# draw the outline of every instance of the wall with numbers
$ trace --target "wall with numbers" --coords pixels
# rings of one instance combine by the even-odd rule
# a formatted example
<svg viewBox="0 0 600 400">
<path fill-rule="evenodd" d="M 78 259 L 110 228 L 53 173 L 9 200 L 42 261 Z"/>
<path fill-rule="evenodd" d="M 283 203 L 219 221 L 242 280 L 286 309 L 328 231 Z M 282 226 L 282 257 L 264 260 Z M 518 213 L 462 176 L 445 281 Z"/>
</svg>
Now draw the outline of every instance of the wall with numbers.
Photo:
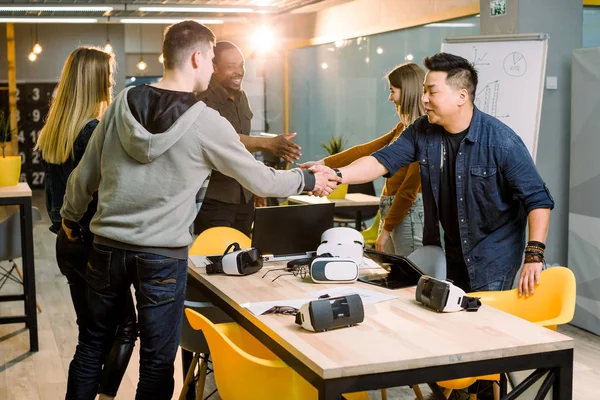
<svg viewBox="0 0 600 400">
<path fill-rule="evenodd" d="M 22 167 L 21 172 L 21 182 L 27 182 L 31 188 L 37 189 L 44 188 L 45 175 L 40 152 L 33 150 L 41 129 L 42 129 L 49 107 L 53 92 L 57 84 L 56 82 L 46 82 L 42 83 L 17 83 L 17 108 L 18 130 L 18 144 Z M 8 105 L 7 90 L 0 92 L 0 109 L 8 109 Z M 0 83 L 0 86 L 6 86 L 6 83 Z"/>
</svg>

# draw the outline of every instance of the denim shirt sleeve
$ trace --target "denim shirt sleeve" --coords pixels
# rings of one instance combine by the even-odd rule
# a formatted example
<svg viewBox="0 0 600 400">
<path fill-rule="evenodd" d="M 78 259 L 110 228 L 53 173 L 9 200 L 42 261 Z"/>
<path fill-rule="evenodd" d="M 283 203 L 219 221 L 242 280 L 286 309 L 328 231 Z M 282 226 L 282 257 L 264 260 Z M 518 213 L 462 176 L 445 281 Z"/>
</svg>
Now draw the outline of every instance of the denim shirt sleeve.
<svg viewBox="0 0 600 400">
<path fill-rule="evenodd" d="M 372 154 L 387 170 L 389 172 L 383 176 L 388 178 L 394 175 L 397 170 L 416 161 L 417 135 L 417 130 L 414 123 L 406 128 L 394 142 L 380 150 Z"/>
<path fill-rule="evenodd" d="M 554 201 L 549 190 L 540 175 L 527 148 L 519 137 L 515 136 L 510 145 L 505 150 L 502 166 L 503 171 L 508 183 L 523 204 L 527 213 L 535 209 L 543 208 L 554 209 Z"/>
</svg>

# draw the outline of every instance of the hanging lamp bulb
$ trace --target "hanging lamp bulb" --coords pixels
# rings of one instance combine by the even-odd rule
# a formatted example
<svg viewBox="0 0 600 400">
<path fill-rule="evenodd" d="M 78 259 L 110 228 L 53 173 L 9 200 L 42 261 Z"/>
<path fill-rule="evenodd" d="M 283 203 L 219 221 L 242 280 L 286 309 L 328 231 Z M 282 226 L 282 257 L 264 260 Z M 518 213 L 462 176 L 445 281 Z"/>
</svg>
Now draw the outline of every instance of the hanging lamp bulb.
<svg viewBox="0 0 600 400">
<path fill-rule="evenodd" d="M 39 42 L 36 42 L 33 47 L 32 51 L 37 55 L 41 53 L 43 49 Z"/>
<path fill-rule="evenodd" d="M 164 62 L 164 57 L 162 53 L 161 53 L 159 57 L 158 58 L 158 62 L 161 64 L 165 63 Z"/>
<path fill-rule="evenodd" d="M 34 51 L 31 51 L 28 56 L 29 61 L 33 62 L 37 60 L 37 56 Z"/>
<path fill-rule="evenodd" d="M 104 52 L 109 53 L 113 53 L 113 48 L 109 40 L 108 39 L 104 47 Z"/>
<path fill-rule="evenodd" d="M 145 71 L 147 68 L 147 64 L 142 57 L 139 62 L 138 62 L 136 66 L 138 70 L 143 71 Z"/>
</svg>

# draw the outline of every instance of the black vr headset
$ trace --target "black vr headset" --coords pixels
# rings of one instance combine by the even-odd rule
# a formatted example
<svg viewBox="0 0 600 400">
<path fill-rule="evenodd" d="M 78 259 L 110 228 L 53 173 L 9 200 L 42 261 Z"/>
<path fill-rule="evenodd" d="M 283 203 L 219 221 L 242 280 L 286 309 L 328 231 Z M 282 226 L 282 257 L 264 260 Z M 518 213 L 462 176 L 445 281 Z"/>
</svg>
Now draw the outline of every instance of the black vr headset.
<svg viewBox="0 0 600 400">
<path fill-rule="evenodd" d="M 260 270 L 263 265 L 263 261 L 258 249 L 253 248 L 242 250 L 236 241 L 228 246 L 220 260 L 206 266 L 206 270 L 207 274 L 214 274 L 223 273 L 227 275 L 250 275 Z M 233 249 L 231 253 L 229 251 Z"/>
</svg>

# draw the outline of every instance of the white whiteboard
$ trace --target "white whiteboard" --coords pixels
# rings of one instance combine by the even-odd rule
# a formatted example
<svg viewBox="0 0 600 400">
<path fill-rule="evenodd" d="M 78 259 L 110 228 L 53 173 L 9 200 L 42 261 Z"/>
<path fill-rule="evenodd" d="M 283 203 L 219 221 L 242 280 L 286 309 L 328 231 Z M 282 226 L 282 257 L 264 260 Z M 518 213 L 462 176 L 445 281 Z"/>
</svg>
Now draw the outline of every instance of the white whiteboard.
<svg viewBox="0 0 600 400">
<path fill-rule="evenodd" d="M 547 34 L 528 35 L 484 36 L 447 38 L 442 44 L 442 51 L 461 56 L 472 62 L 477 70 L 479 79 L 475 100 L 475 104 L 480 110 L 497 118 L 515 131 L 522 139 L 535 161 L 536 157 L 542 102 L 547 51 Z"/>
</svg>

